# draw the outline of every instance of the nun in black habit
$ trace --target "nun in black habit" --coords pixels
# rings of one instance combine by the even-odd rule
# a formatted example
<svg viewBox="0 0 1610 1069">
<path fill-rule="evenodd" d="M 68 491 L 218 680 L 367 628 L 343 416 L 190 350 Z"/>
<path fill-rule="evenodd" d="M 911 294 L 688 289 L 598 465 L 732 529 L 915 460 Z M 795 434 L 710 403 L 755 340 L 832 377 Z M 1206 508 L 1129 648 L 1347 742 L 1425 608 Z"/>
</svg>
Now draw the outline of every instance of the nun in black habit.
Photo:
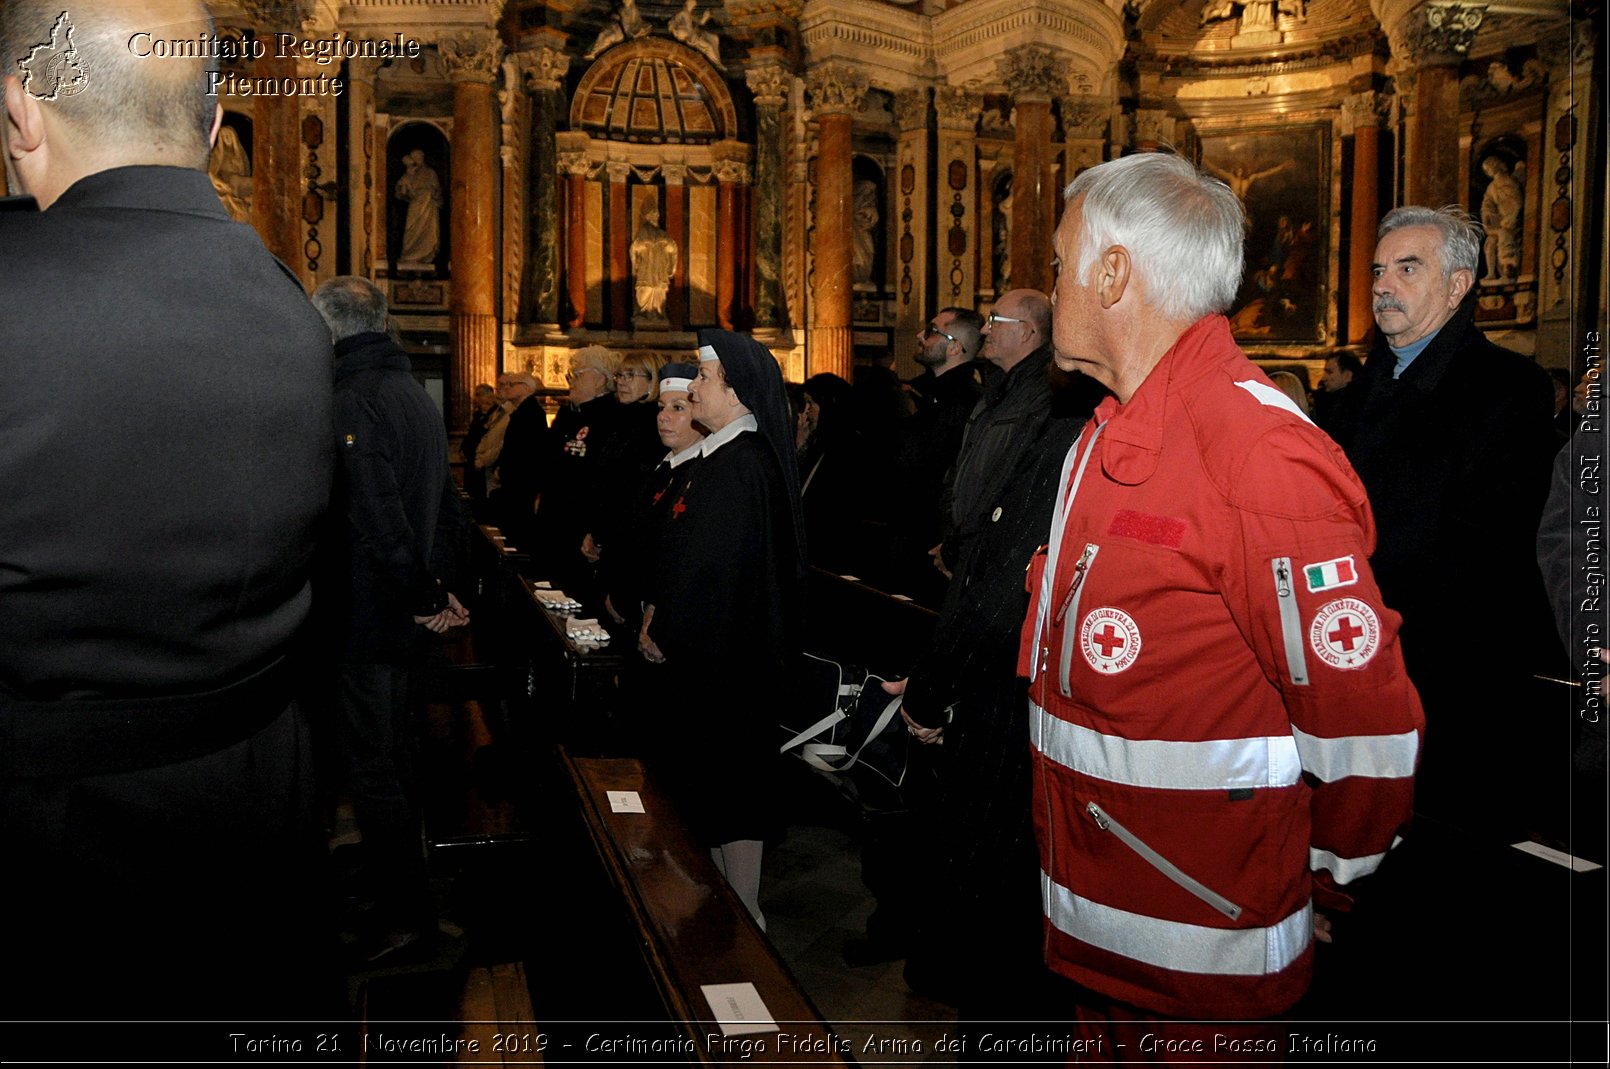
<svg viewBox="0 0 1610 1069">
<path fill-rule="evenodd" d="M 701 457 L 671 505 L 653 572 L 639 644 L 646 658 L 665 662 L 668 687 L 662 715 L 674 718 L 656 769 L 694 832 L 710 847 L 717 864 L 762 928 L 758 897 L 763 839 L 776 828 L 779 767 L 775 710 L 789 654 L 797 648 L 805 573 L 803 522 L 790 421 L 780 369 L 770 351 L 748 337 L 723 330 L 700 331 L 700 371 L 689 392 L 694 417 L 710 431 L 701 446 Z"/>
</svg>

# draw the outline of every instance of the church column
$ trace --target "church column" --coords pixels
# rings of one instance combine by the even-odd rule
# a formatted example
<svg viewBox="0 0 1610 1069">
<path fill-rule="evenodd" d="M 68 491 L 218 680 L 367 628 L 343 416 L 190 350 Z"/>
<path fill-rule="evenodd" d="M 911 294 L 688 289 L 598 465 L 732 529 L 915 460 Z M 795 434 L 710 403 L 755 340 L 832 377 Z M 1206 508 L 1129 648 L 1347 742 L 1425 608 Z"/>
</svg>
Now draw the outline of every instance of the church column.
<svg viewBox="0 0 1610 1069">
<path fill-rule="evenodd" d="M 808 344 L 810 374 L 830 372 L 849 380 L 852 376 L 853 352 L 852 309 L 853 216 L 852 115 L 860 107 L 868 87 L 867 74 L 850 64 L 834 62 L 813 68 L 807 76 L 807 87 L 818 126 L 818 150 L 815 179 L 815 230 L 813 276 L 812 326 Z"/>
<path fill-rule="evenodd" d="M 665 311 L 670 331 L 685 329 L 687 321 L 686 297 L 688 245 L 686 229 L 685 192 L 687 169 L 686 163 L 663 163 L 661 167 L 661 176 L 665 189 L 664 229 L 677 244 L 676 264 L 669 285 Z"/>
<path fill-rule="evenodd" d="M 755 289 L 754 308 L 756 330 L 763 333 L 777 330 L 787 322 L 787 312 L 781 284 L 782 277 L 784 168 L 783 111 L 793 77 L 781 63 L 769 60 L 746 71 L 746 80 L 753 95 L 756 111 L 756 136 L 754 178 Z"/>
<path fill-rule="evenodd" d="M 1013 218 L 1009 236 L 1013 287 L 1050 291 L 1051 240 L 1055 214 L 1051 145 L 1052 141 L 1051 100 L 1067 90 L 1067 62 L 1050 50 L 1033 44 L 1012 49 L 998 63 L 998 70 L 1015 102 L 1014 133 Z"/>
<path fill-rule="evenodd" d="M 1354 148 L 1351 182 L 1352 194 L 1349 219 L 1350 253 L 1347 266 L 1348 291 L 1346 343 L 1352 345 L 1363 344 L 1374 322 L 1371 312 L 1372 265 L 1376 228 L 1381 214 L 1379 202 L 1379 146 L 1382 117 L 1380 95 L 1373 91 L 1349 95 L 1343 102 L 1344 135 L 1351 124 Z"/>
<path fill-rule="evenodd" d="M 608 176 L 609 290 L 608 296 L 609 330 L 623 332 L 629 330 L 632 299 L 629 253 L 632 223 L 628 199 L 627 181 L 632 169 L 630 164 L 618 161 L 606 163 L 605 169 Z"/>
<path fill-rule="evenodd" d="M 304 190 L 300 122 L 301 100 L 294 95 L 260 95 L 253 97 L 252 198 L 253 224 L 267 248 L 295 271 L 302 265 L 302 195 Z M 282 32 L 300 36 L 302 27 L 312 14 L 313 0 L 242 0 L 241 6 L 260 38 Z M 271 44 L 262 57 L 253 60 L 251 73 L 254 78 L 295 79 L 298 73 L 296 57 L 279 57 Z"/>
<path fill-rule="evenodd" d="M 1458 66 L 1466 56 L 1485 15 L 1485 7 L 1426 4 L 1408 13 L 1394 26 L 1387 26 L 1400 89 L 1412 82 L 1412 109 L 1406 120 L 1404 202 L 1434 207 L 1463 202 L 1459 185 L 1459 132 L 1456 118 L 1460 110 Z"/>
<path fill-rule="evenodd" d="M 1060 102 L 1065 150 L 1066 181 L 1070 181 L 1081 172 L 1106 161 L 1107 127 L 1113 110 L 1112 101 L 1087 95 L 1062 97 Z"/>
<path fill-rule="evenodd" d="M 546 46 L 531 53 L 525 81 L 530 97 L 530 134 L 527 162 L 528 206 L 524 221 L 526 254 L 522 288 L 522 319 L 539 323 L 551 331 L 559 328 L 558 201 L 557 128 L 565 109 L 564 82 L 570 60 L 567 54 Z"/>
<path fill-rule="evenodd" d="M 569 328 L 582 329 L 587 321 L 587 246 L 586 185 L 592 164 L 588 157 L 590 138 L 585 133 L 569 132 L 555 135 L 559 170 L 566 176 L 566 218 L 565 237 L 566 259 L 566 291 L 569 307 L 564 323 Z"/>
<path fill-rule="evenodd" d="M 348 104 L 347 141 L 347 179 L 349 214 L 348 242 L 350 253 L 350 272 L 372 280 L 376 275 L 375 262 L 372 256 L 375 234 L 374 192 L 379 181 L 380 164 L 376 162 L 375 99 L 375 81 L 380 61 L 354 58 L 346 62 Z"/>
<path fill-rule="evenodd" d="M 928 148 L 930 125 L 930 91 L 926 86 L 901 90 L 893 96 L 898 135 L 897 154 L 894 180 L 897 210 L 897 248 L 892 275 L 896 296 L 896 347 L 902 373 L 913 375 L 919 370 L 910 364 L 912 347 L 904 342 L 924 326 L 935 309 L 928 309 L 928 296 L 933 285 L 928 192 L 931 170 Z"/>
<path fill-rule="evenodd" d="M 726 329 L 735 329 L 746 320 L 745 269 L 749 259 L 746 236 L 747 227 L 743 207 L 743 190 L 748 183 L 750 169 L 745 159 L 747 147 L 734 141 L 714 146 L 719 155 L 715 163 L 715 173 L 718 184 L 718 218 L 717 313 L 719 324 Z"/>
<path fill-rule="evenodd" d="M 491 34 L 442 38 L 438 47 L 444 68 L 454 85 L 454 123 L 451 147 L 450 236 L 451 387 L 448 400 L 450 430 L 460 431 L 467 427 L 474 384 L 495 380 L 499 363 L 499 342 L 496 312 L 496 250 L 497 222 L 491 161 L 497 157 L 493 83 L 499 68 L 501 45 Z"/>
<path fill-rule="evenodd" d="M 976 175 L 976 125 L 982 106 L 982 94 L 950 86 L 938 86 L 934 95 L 938 122 L 938 194 L 936 230 L 943 234 L 936 257 L 938 268 L 938 305 L 974 306 L 977 296 L 978 233 Z"/>
</svg>

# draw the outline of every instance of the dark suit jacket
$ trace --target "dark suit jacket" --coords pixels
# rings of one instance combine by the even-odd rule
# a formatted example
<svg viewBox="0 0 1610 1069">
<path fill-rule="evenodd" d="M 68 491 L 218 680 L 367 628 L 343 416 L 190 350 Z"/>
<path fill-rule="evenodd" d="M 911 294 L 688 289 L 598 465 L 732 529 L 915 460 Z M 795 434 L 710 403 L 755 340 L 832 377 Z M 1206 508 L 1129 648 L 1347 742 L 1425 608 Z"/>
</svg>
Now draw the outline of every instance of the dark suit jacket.
<svg viewBox="0 0 1610 1069">
<path fill-rule="evenodd" d="M 75 183 L 44 213 L 0 212 L 0 270 L 5 274 L 0 329 L 0 746 L 0 826 L 13 870 L 29 875 L 0 889 L 0 909 L 29 919 L 12 937 L 1 969 L 20 1018 L 65 1012 L 55 992 L 73 990 L 69 1015 L 208 1019 L 307 1012 L 317 954 L 306 909 L 321 896 L 307 885 L 310 766 L 288 672 L 275 673 L 308 613 L 315 526 L 328 500 L 332 460 L 330 334 L 293 277 L 265 249 L 252 228 L 230 221 L 204 173 L 160 166 L 106 170 Z"/>
</svg>

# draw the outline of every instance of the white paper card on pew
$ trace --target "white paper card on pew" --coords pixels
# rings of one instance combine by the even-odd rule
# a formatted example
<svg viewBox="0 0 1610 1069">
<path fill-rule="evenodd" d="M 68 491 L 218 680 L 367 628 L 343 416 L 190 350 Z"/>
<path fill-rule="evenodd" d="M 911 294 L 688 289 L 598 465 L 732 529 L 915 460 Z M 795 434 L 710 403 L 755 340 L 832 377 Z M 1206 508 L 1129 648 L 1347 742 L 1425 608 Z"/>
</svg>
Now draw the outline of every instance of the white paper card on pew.
<svg viewBox="0 0 1610 1069">
<path fill-rule="evenodd" d="M 606 796 L 613 813 L 645 813 L 646 811 L 639 792 L 633 791 L 606 791 Z"/>
<path fill-rule="evenodd" d="M 728 984 L 700 985 L 725 1036 L 777 1031 L 778 1027 L 752 982 Z"/>
</svg>

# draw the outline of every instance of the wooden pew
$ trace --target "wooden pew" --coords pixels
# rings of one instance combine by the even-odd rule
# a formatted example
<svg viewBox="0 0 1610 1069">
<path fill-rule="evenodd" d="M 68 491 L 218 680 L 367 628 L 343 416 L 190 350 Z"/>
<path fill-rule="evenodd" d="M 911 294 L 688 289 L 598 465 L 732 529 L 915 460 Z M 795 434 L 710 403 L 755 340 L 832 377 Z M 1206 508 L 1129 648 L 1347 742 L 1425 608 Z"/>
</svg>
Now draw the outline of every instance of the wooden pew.
<svg viewBox="0 0 1610 1069">
<path fill-rule="evenodd" d="M 748 1064 L 775 1059 L 791 1063 L 854 1065 L 846 1044 L 837 1037 L 716 868 L 707 851 L 697 843 L 636 760 L 576 758 L 563 754 L 579 798 L 584 822 L 603 867 L 622 897 L 639 931 L 642 957 L 657 987 L 668 1019 L 689 1043 L 689 1059 L 699 1064 Z M 779 1032 L 767 1031 L 731 1039 L 764 1041 L 763 1055 L 737 1044 L 723 1050 L 720 1020 L 701 988 L 708 985 L 752 983 L 773 1020 L 794 1042 L 779 1052 Z M 637 792 L 645 813 L 615 813 L 606 794 L 610 791 Z"/>
</svg>

